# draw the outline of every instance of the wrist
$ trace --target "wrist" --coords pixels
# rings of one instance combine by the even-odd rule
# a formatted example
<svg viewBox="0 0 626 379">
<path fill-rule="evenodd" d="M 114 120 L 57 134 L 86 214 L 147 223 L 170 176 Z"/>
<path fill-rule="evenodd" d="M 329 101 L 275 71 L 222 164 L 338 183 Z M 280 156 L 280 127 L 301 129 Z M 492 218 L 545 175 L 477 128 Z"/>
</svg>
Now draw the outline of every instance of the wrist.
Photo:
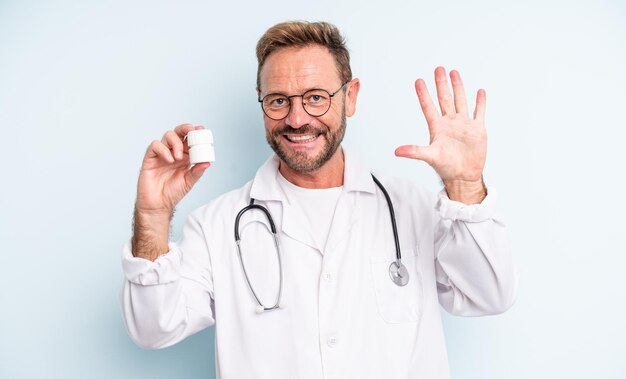
<svg viewBox="0 0 626 379">
<path fill-rule="evenodd" d="M 142 209 L 135 206 L 134 211 L 134 215 L 135 219 L 139 218 L 140 219 L 150 223 L 159 225 L 164 224 L 169 225 L 169 223 L 173 217 L 174 212 L 166 209 L 158 210 L 154 210 Z"/>
<path fill-rule="evenodd" d="M 143 211 L 135 208 L 133 222 L 133 236 L 131 240 L 133 256 L 147 259 L 153 261 L 161 255 L 167 253 L 169 249 L 168 242 L 170 222 L 174 213 L 165 212 Z"/>
<path fill-rule="evenodd" d="M 481 203 L 487 195 L 487 190 L 482 177 L 478 181 L 457 180 L 443 180 L 446 191 L 450 200 L 457 201 L 469 205 Z"/>
</svg>

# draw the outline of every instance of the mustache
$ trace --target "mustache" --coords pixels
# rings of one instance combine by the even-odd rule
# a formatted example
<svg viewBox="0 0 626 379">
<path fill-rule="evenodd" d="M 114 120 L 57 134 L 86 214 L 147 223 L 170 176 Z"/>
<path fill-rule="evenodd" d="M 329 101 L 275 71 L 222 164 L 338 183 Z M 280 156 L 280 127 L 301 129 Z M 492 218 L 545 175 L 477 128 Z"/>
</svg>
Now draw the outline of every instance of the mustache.
<svg viewBox="0 0 626 379">
<path fill-rule="evenodd" d="M 296 129 L 288 125 L 280 129 L 274 131 L 273 136 L 279 136 L 283 134 L 324 134 L 327 132 L 325 128 L 316 127 L 306 124 Z"/>
</svg>

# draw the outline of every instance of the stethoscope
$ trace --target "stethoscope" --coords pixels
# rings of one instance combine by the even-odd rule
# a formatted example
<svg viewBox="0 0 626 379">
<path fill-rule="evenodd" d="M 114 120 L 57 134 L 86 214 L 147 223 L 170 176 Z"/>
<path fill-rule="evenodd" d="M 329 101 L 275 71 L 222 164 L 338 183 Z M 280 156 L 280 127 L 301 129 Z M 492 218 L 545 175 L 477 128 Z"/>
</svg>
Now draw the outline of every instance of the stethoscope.
<svg viewBox="0 0 626 379">
<path fill-rule="evenodd" d="M 258 313 L 285 307 L 282 302 L 283 278 L 283 269 L 281 257 L 281 252 L 279 240 L 273 219 L 268 209 L 261 205 L 255 203 L 252 197 L 249 205 L 240 210 L 236 217 L 234 228 L 235 240 L 239 259 L 246 282 L 257 304 L 256 311 Z M 273 238 L 279 266 L 279 289 L 275 304 L 269 308 L 263 305 L 253 287 L 248 276 L 242 256 L 241 245 L 240 246 L 241 239 L 239 233 L 239 222 L 242 215 L 252 209 L 257 209 L 263 212 L 268 220 Z M 389 209 L 396 251 L 396 260 L 391 263 L 389 267 L 389 274 L 392 282 L 399 286 L 405 286 L 409 280 L 409 275 L 407 269 L 401 261 L 401 254 L 395 217 L 393 206 L 389 195 L 384 187 L 376 177 L 372 175 L 374 181 L 384 194 Z"/>
</svg>

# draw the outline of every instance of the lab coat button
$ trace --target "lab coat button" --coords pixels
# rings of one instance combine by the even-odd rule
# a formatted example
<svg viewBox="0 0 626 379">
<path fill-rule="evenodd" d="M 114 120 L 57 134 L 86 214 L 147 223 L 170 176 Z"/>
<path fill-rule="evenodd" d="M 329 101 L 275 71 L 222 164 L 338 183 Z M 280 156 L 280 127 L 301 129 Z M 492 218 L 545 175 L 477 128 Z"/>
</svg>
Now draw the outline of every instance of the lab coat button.
<svg viewBox="0 0 626 379">
<path fill-rule="evenodd" d="M 323 274 L 323 276 L 324 280 L 329 281 L 331 281 L 333 279 L 333 275 L 331 273 L 327 272 Z"/>
<path fill-rule="evenodd" d="M 336 336 L 332 336 L 328 338 L 327 341 L 328 346 L 332 348 L 337 346 L 338 342 L 338 340 Z"/>
</svg>

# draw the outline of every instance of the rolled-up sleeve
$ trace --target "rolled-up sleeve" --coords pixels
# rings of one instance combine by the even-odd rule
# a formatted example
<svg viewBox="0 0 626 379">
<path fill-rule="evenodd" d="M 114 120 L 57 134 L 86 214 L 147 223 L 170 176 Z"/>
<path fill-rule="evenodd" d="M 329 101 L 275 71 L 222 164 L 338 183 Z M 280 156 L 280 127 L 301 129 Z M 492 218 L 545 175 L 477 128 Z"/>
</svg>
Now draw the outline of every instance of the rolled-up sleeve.
<svg viewBox="0 0 626 379">
<path fill-rule="evenodd" d="M 128 333 L 139 346 L 152 349 L 168 347 L 201 330 L 214 324 L 213 297 L 213 285 L 211 263 L 205 237 L 200 224 L 192 214 L 188 218 L 184 228 L 182 240 L 178 243 L 170 243 L 168 253 L 159 256 L 154 262 L 132 256 L 130 241 L 123 246 L 122 266 L 125 278 L 121 295 L 122 310 Z"/>
<path fill-rule="evenodd" d="M 451 314 L 463 316 L 477 316 L 502 313 L 511 307 L 515 301 L 518 284 L 518 274 L 513 262 L 508 234 L 505 225 L 495 213 L 496 194 L 494 188 L 488 188 L 488 195 L 480 204 L 468 205 L 450 200 L 444 189 L 439 193 L 435 216 L 435 264 L 439 303 Z"/>
</svg>

